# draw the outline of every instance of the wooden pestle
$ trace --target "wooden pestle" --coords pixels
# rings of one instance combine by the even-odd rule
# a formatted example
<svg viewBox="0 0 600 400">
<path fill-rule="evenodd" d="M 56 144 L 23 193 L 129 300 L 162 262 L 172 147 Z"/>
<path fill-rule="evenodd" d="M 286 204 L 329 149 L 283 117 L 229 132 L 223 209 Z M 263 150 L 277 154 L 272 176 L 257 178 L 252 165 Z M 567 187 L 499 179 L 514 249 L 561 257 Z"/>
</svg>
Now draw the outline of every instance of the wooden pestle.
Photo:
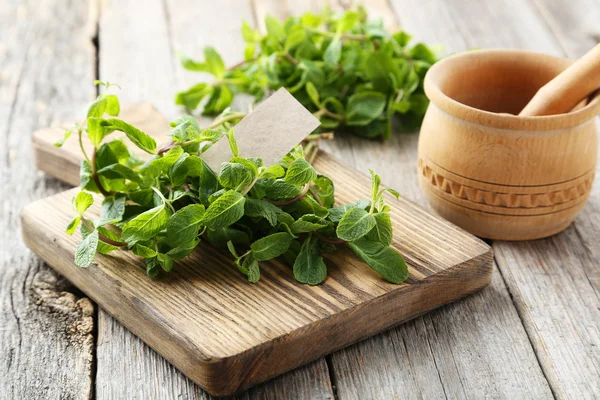
<svg viewBox="0 0 600 400">
<path fill-rule="evenodd" d="M 595 91 L 600 88 L 600 44 L 598 44 L 581 58 L 570 66 L 540 89 L 519 114 L 519 116 L 537 116 L 552 115 L 570 112 L 576 105 L 590 95 Z"/>
</svg>

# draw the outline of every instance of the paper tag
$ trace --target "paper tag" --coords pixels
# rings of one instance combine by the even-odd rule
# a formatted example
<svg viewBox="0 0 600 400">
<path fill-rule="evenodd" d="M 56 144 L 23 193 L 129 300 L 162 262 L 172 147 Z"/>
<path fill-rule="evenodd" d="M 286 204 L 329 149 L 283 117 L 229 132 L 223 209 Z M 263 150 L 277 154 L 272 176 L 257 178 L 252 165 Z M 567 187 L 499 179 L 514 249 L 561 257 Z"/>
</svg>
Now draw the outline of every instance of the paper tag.
<svg viewBox="0 0 600 400">
<path fill-rule="evenodd" d="M 315 117 L 285 89 L 281 88 L 258 106 L 235 126 L 234 131 L 239 150 L 240 157 L 260 157 L 266 166 L 276 164 L 289 152 L 320 125 L 319 120 Z M 213 170 L 218 172 L 222 163 L 229 161 L 232 156 L 227 139 L 223 138 L 212 146 L 201 156 Z"/>
</svg>

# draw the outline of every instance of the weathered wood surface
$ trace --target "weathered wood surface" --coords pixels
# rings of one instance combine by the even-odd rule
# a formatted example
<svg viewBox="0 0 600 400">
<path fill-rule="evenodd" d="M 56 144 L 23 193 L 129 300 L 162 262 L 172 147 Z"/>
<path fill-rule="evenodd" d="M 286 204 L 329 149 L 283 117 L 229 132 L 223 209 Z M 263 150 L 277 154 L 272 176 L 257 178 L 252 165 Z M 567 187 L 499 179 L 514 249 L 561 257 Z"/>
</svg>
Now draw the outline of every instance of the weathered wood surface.
<svg viewBox="0 0 600 400">
<path fill-rule="evenodd" d="M 600 392 L 600 309 L 598 277 L 599 254 L 598 237 L 600 230 L 600 196 L 597 173 L 589 203 L 573 225 L 565 232 L 548 239 L 524 243 L 494 242 L 496 260 L 554 396 L 561 398 L 595 398 Z M 442 3 L 431 1 L 393 0 L 397 10 L 402 9 L 413 18 L 407 20 L 407 29 L 425 40 L 443 40 L 449 51 L 459 51 L 474 47 L 510 47 L 534 49 L 556 55 L 579 57 L 598 42 L 598 27 L 592 24 L 600 15 L 597 3 L 553 1 L 465 2 Z M 437 18 L 449 18 L 442 23 L 429 25 L 431 29 L 423 29 L 423 23 L 431 18 L 434 8 Z M 472 17 L 466 20 L 451 17 L 460 9 L 468 10 Z"/>
<path fill-rule="evenodd" d="M 25 204 L 63 190 L 66 186 L 35 171 L 29 140 L 30 131 L 71 117 L 74 110 L 85 111 L 85 103 L 93 99 L 95 91 L 93 87 L 95 56 L 91 40 L 95 32 L 94 2 L 80 0 L 74 1 L 52 0 L 43 2 L 33 1 L 4 2 L 0 6 L 0 180 L 2 187 L 0 198 L 0 368 L 0 399 L 67 398 L 90 398 L 93 392 L 94 334 L 94 305 L 86 298 L 80 298 L 80 292 L 49 268 L 23 244 L 20 233 L 19 211 Z"/>
<path fill-rule="evenodd" d="M 481 293 L 330 356 L 328 367 L 323 359 L 247 392 L 242 398 L 332 398 L 328 375 L 332 375 L 340 398 L 415 398 L 478 397 L 547 398 L 551 395 L 534 357 L 538 355 L 556 397 L 588 397 L 598 379 L 597 343 L 586 338 L 582 327 L 598 331 L 598 324 L 585 320 L 586 312 L 595 310 L 589 303 L 589 290 L 578 300 L 579 289 L 586 281 L 597 282 L 598 236 L 600 223 L 599 186 L 596 182 L 590 203 L 573 228 L 585 246 L 576 248 L 576 256 L 565 257 L 565 244 L 552 242 L 532 250 L 517 247 L 511 254 L 532 251 L 519 258 L 518 279 L 512 279 L 509 269 L 516 257 L 501 259 L 503 250 L 494 245 L 502 271 L 535 350 L 534 355 L 502 278 L 497 273 L 490 287 Z M 87 40 L 93 36 L 94 12 L 88 25 L 88 1 L 11 2 L 0 6 L 0 75 L 0 142 L 2 146 L 0 175 L 16 197 L 0 197 L 3 224 L 17 224 L 18 209 L 30 199 L 42 197 L 62 186 L 38 174 L 25 175 L 32 164 L 28 144 L 11 151 L 7 143 L 15 144 L 35 128 L 46 126 L 52 120 L 67 121 L 83 114 L 87 102 L 92 98 L 93 59 L 86 53 L 94 51 Z M 600 10 L 595 0 L 466 1 L 400 0 L 368 2 L 367 7 L 377 14 L 379 5 L 391 6 L 393 13 L 383 12 L 386 20 L 398 18 L 401 26 L 421 40 L 445 45 L 446 53 L 480 46 L 529 48 L 557 55 L 580 56 L 598 41 Z M 205 394 L 110 317 L 100 311 L 96 384 L 96 398 L 207 398 Z M 183 2 L 167 1 L 170 21 L 188 21 L 196 32 L 204 28 L 196 20 L 211 23 L 211 32 L 190 35 L 186 25 L 172 26 L 170 42 L 190 55 L 197 55 L 203 43 L 212 43 L 222 49 L 242 45 L 238 35 L 227 37 L 221 32 L 237 32 L 239 15 L 256 24 L 253 14 L 299 12 L 322 5 L 320 1 L 300 2 L 253 1 L 254 8 L 247 2 Z M 67 360 L 88 358 L 84 351 L 64 352 L 62 330 L 55 322 L 43 328 L 44 335 L 21 339 L 22 345 L 45 354 L 46 364 L 32 357 L 22 359 L 19 375 L 13 364 L 0 380 L 0 392 L 9 387 L 11 397 L 25 398 L 47 384 L 64 397 L 87 398 L 90 390 L 71 374 L 68 387 L 55 385 L 56 376 L 64 376 Z M 328 150 L 360 169 L 371 167 L 382 173 L 384 181 L 400 188 L 405 197 L 423 204 L 423 198 L 416 184 L 416 135 L 394 135 L 390 150 L 378 143 L 343 137 L 328 145 Z M 18 336 L 14 316 L 6 310 L 12 287 L 20 288 L 31 266 L 42 265 L 27 255 L 13 228 L 3 231 L 0 243 L 1 264 L 16 269 L 1 277 L 2 319 L 0 334 L 0 362 L 5 365 Z M 195 82 L 198 75 L 181 71 L 175 59 L 169 59 L 182 80 L 164 97 L 160 110 L 168 114 L 173 92 Z M 122 84 L 129 101 L 147 101 L 153 97 L 151 82 L 140 79 L 151 97 L 135 96 L 126 81 L 109 73 L 101 77 Z M 53 43 L 53 35 L 69 26 L 60 43 L 60 54 L 38 56 L 39 42 Z M 35 81 L 38 89 L 56 87 L 59 91 L 44 97 L 51 106 L 39 113 L 32 100 Z M 37 323 L 42 314 L 27 311 L 26 298 L 18 293 L 12 298 L 22 320 Z M 127 24 L 116 27 L 120 34 L 135 34 L 135 41 L 144 42 L 147 31 L 167 23 L 167 13 L 164 20 L 133 31 Z M 129 6 L 128 19 L 159 12 L 160 2 L 145 2 L 143 6 Z M 14 90 L 25 53 L 41 62 L 30 66 L 21 90 Z M 110 64 L 120 63 L 141 47 L 122 48 L 114 38 L 115 54 Z M 579 262 L 573 284 L 564 267 L 571 261 Z M 7 122 L 13 102 L 28 110 Z M 26 370 L 35 371 L 38 387 L 24 380 Z M 138 77 L 153 66 L 129 64 Z M 410 348 L 409 359 L 395 357 L 396 349 Z M 108 7 L 121 7 L 115 0 L 101 2 L 100 14 Z M 560 244 L 551 264 L 547 259 L 548 248 Z M 225 56 L 227 63 L 235 63 L 241 48 Z M 40 21 L 48 22 L 43 35 L 34 34 Z M 99 32 L 109 36 L 106 13 Z M 411 386 L 397 381 L 401 379 L 426 384 Z M 219 3 L 234 5 L 225 11 L 217 11 Z M 579 335 L 577 341 L 566 341 L 574 331 Z M 154 54 L 141 54 L 137 60 L 151 59 Z M 108 50 L 108 41 L 98 43 L 101 50 Z M 210 18 L 212 12 L 220 12 L 221 20 Z M 571 285 L 560 293 L 558 283 Z M 559 298 L 561 307 L 547 307 Z M 471 343 L 485 344 L 476 351 Z M 378 339 L 386 345 L 384 349 L 375 344 Z M 546 289 L 550 298 L 539 296 Z M 430 376 L 443 383 L 425 380 Z M 20 92 L 20 100 L 15 102 L 15 93 Z M 60 60 L 70 56 L 68 65 Z"/>
<path fill-rule="evenodd" d="M 403 285 L 387 284 L 348 251 L 332 253 L 326 260 L 330 267 L 329 277 L 323 285 L 312 287 L 296 283 L 289 267 L 278 263 L 263 263 L 263 278 L 251 290 L 226 255 L 216 253 L 210 245 L 202 244 L 190 260 L 178 263 L 177 272 L 159 280 L 148 278 L 142 268 L 134 268 L 141 260 L 123 253 L 97 258 L 98 266 L 86 270 L 76 267 L 72 262 L 78 239 L 61 233 L 73 214 L 71 200 L 78 188 L 29 205 L 23 211 L 23 229 L 25 242 L 59 271 L 152 347 L 156 349 L 186 374 L 211 392 L 224 395 L 264 380 L 449 302 L 483 288 L 491 278 L 492 255 L 488 246 L 443 220 L 426 214 L 422 209 L 405 200 L 388 199 L 394 234 L 392 246 L 404 256 L 409 266 L 409 280 Z M 336 200 L 343 204 L 369 197 L 370 179 L 323 152 L 315 161 L 315 168 L 336 182 Z M 68 154 L 62 169 L 68 177 L 78 169 L 83 157 L 78 149 L 62 148 Z M 46 151 L 61 136 L 59 131 L 45 131 Z M 157 125 L 147 132 L 160 142 L 167 138 Z M 97 203 L 91 211 L 93 216 L 100 209 Z M 143 106 L 139 112 L 148 114 Z"/>
</svg>

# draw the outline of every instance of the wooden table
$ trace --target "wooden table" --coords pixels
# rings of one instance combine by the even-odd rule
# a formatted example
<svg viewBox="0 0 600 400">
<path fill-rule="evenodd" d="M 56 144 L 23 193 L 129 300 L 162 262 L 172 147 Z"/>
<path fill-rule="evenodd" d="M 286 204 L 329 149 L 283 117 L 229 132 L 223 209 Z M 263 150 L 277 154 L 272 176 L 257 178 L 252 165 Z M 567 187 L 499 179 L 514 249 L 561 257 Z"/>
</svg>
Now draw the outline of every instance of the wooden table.
<svg viewBox="0 0 600 400">
<path fill-rule="evenodd" d="M 19 211 L 26 203 L 66 189 L 65 185 L 34 170 L 29 136 L 35 129 L 80 117 L 96 94 L 94 78 L 121 83 L 123 103 L 151 100 L 167 116 L 179 113 L 172 100 L 175 92 L 202 78 L 182 70 L 173 55 L 177 48 L 196 56 L 207 43 L 220 48 L 227 62 L 233 65 L 244 51 L 239 28 L 241 18 L 259 27 L 267 13 L 281 17 L 320 7 L 320 1 L 238 0 L 102 0 L 5 0 L 0 6 L 0 180 L 2 187 L 0 214 L 0 399 L 19 399 L 185 399 L 210 397 L 54 272 L 24 246 L 20 237 Z M 491 285 L 484 291 L 312 363 L 244 393 L 239 398 L 291 399 L 494 398 L 599 398 L 600 392 L 600 182 L 596 182 L 589 204 L 568 230 L 548 239 L 521 243 L 493 242 L 497 268 Z M 596 0 L 477 0 L 377 0 L 367 2 L 371 14 L 382 16 L 389 29 L 401 27 L 428 43 L 444 43 L 446 53 L 477 47 L 516 47 L 578 58 L 600 39 L 600 2 Z M 363 171 L 371 167 L 382 175 L 383 181 L 418 203 L 426 204 L 417 184 L 416 161 L 418 134 L 395 134 L 388 144 L 339 135 L 326 149 Z"/>
</svg>

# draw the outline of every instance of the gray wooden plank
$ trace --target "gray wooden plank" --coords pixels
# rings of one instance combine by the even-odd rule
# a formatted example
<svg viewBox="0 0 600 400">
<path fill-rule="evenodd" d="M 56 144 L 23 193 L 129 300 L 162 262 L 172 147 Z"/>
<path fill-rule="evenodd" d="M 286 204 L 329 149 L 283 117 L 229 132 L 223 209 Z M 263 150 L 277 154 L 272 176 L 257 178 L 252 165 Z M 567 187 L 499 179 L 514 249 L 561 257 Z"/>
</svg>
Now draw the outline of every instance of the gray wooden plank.
<svg viewBox="0 0 600 400">
<path fill-rule="evenodd" d="M 598 340 L 599 322 L 597 266 L 599 262 L 597 236 L 600 226 L 600 206 L 597 181 L 589 203 L 572 227 L 565 232 L 549 239 L 523 243 L 493 242 L 497 262 L 534 348 L 541 366 L 555 396 L 563 398 L 594 398 L 599 392 L 599 363 Z M 440 37 L 458 35 L 448 42 L 452 51 L 462 50 L 472 47 L 520 47 L 562 56 L 565 50 L 572 56 L 581 55 L 594 43 L 597 30 L 593 23 L 598 17 L 598 4 L 582 2 L 544 1 L 471 2 L 458 1 L 449 6 L 427 1 L 402 1 L 394 1 L 398 9 L 408 7 L 407 15 L 415 16 L 414 11 L 424 7 L 449 20 L 455 20 L 458 10 L 468 10 L 472 18 L 456 23 L 455 28 L 448 29 L 446 24 L 433 24 L 433 32 L 424 29 L 420 37 L 431 39 L 433 34 Z M 416 19 L 406 20 L 411 27 L 417 29 L 425 17 L 418 13 Z"/>
<path fill-rule="evenodd" d="M 537 338 L 534 343 L 541 364 L 557 396 L 576 399 L 585 398 L 596 398 L 600 392 L 600 292 L 600 278 L 598 267 L 600 263 L 600 244 L 597 239 L 600 232 L 600 189 L 597 174 L 589 201 L 572 226 L 563 233 L 547 239 L 528 243 L 516 243 L 498 242 L 494 244 L 498 262 L 531 337 Z M 600 41 L 600 31 L 596 23 L 600 17 L 600 2 L 583 0 L 574 5 L 563 1 L 533 1 L 566 56 L 577 59 Z"/>
<path fill-rule="evenodd" d="M 496 269 L 490 287 L 475 295 L 333 354 L 329 357 L 334 382 L 340 399 L 425 398 L 552 398 L 551 393 L 503 280 Z M 339 133 L 334 141 L 326 143 L 326 149 L 361 171 L 371 168 L 380 173 L 384 182 L 400 191 L 403 196 L 426 206 L 425 199 L 417 184 L 417 154 L 418 134 L 395 134 L 389 142 L 370 141 Z M 439 7 L 439 2 L 427 1 L 394 3 L 394 9 L 385 1 L 367 2 L 370 12 L 374 17 L 383 16 L 388 29 L 394 30 L 399 24 L 388 17 L 396 12 L 404 28 L 421 40 L 433 30 L 454 30 L 455 16 L 446 14 L 445 7 Z M 319 5 L 312 2 L 276 1 L 256 0 L 257 18 L 262 19 L 269 4 L 276 3 L 273 14 L 283 17 L 309 10 L 317 11 Z M 462 48 L 464 40 L 449 42 L 452 51 Z M 444 36 L 427 37 L 429 43 L 441 42 Z M 410 28 L 404 22 L 403 16 L 414 19 Z M 333 2 L 334 9 L 344 9 L 344 4 Z M 446 27 L 434 27 L 443 23 Z M 416 11 L 412 7 L 422 7 Z"/>
<path fill-rule="evenodd" d="M 254 25 L 253 11 L 249 3 L 233 0 L 218 2 L 183 0 L 149 1 L 142 6 L 133 0 L 105 4 L 101 12 L 100 37 L 100 78 L 121 83 L 123 102 L 155 101 L 159 110 L 171 118 L 183 111 L 173 106 L 174 93 L 192 84 L 211 77 L 185 71 L 176 62 L 174 51 L 178 49 L 193 57 L 201 58 L 204 45 L 213 45 L 221 52 L 225 62 L 231 66 L 243 56 L 244 43 L 239 32 L 242 18 Z M 98 335 L 96 393 L 98 399 L 205 399 L 212 398 L 101 309 L 98 318 Z M 325 399 L 334 398 L 325 358 L 242 393 L 238 398 L 245 399 Z M 146 36 L 146 29 L 155 29 L 155 33 Z M 152 64 L 150 69 L 136 66 Z M 128 38 L 123 42 L 118 40 L 119 36 Z"/>
<path fill-rule="evenodd" d="M 25 204 L 65 189 L 64 185 L 37 172 L 33 166 L 30 135 L 34 130 L 70 119 L 73 111 L 92 99 L 95 91 L 92 84 L 95 62 L 95 51 L 91 40 L 96 30 L 95 1 L 50 0 L 42 3 L 36 1 L 4 2 L 0 5 L 0 178 L 3 190 L 0 200 L 0 271 L 0 371 L 0 399 L 62 398 L 90 398 L 93 392 L 94 306 L 25 247 L 21 239 L 19 213 Z"/>
</svg>

